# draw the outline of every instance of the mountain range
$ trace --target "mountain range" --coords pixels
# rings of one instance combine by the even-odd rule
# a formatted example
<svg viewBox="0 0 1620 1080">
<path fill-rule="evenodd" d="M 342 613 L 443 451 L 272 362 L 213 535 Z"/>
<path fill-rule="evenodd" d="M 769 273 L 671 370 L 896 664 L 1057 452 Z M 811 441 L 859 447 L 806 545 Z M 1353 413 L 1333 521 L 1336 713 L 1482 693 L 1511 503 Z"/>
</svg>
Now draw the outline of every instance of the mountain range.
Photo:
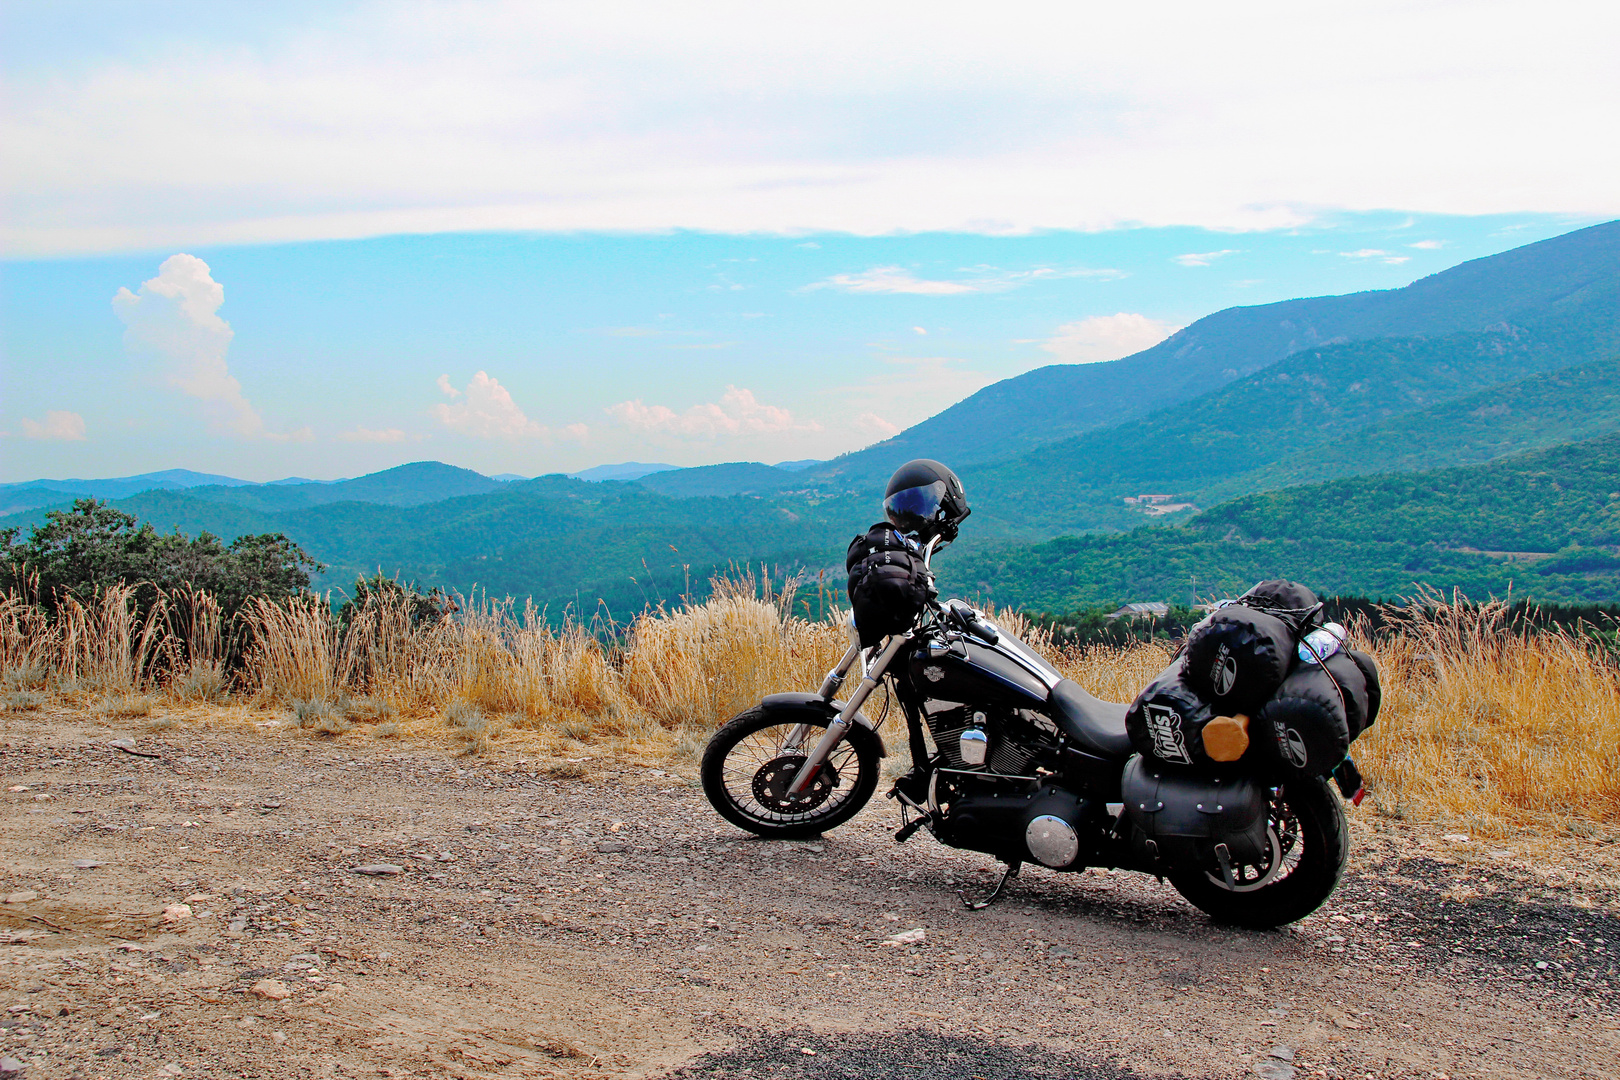
<svg viewBox="0 0 1620 1080">
<path fill-rule="evenodd" d="M 1393 595 L 1420 581 L 1494 589 L 1510 578 L 1551 598 L 1613 596 L 1614 577 L 1601 554 L 1620 539 L 1602 527 L 1609 505 L 1591 493 L 1610 484 L 1620 423 L 1620 221 L 1457 266 L 1399 289 L 1224 310 L 1197 321 L 1158 346 L 1113 363 L 1051 366 L 993 385 L 890 440 L 828 462 L 734 463 L 687 469 L 635 462 L 531 480 L 494 478 L 435 462 L 420 462 L 345 481 L 256 484 L 180 471 L 103 481 L 40 481 L 0 487 L 1 526 L 26 526 L 77 495 L 106 498 L 167 530 L 287 533 L 329 567 L 321 583 L 338 586 L 380 568 L 418 581 L 585 608 L 603 600 L 615 613 L 678 598 L 733 561 L 838 570 L 847 537 L 877 516 L 883 480 L 898 461 L 925 454 L 951 462 L 962 475 L 975 513 L 942 570 L 945 582 L 1006 601 L 1056 610 L 1083 602 L 1158 598 L 1200 582 L 1235 589 L 1255 577 L 1285 571 L 1335 590 Z M 1489 510 L 1494 498 L 1535 524 L 1516 533 Z M 1429 497 L 1446 486 L 1474 493 L 1461 502 Z"/>
</svg>

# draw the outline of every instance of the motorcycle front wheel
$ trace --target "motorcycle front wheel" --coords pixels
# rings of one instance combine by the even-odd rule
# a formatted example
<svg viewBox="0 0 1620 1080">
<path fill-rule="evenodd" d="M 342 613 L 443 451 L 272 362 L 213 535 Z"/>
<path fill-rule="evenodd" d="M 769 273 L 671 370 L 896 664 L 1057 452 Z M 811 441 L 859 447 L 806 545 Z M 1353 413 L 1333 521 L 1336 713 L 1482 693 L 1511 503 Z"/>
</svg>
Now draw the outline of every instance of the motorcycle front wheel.
<svg viewBox="0 0 1620 1080">
<path fill-rule="evenodd" d="M 788 793 L 801 766 L 828 726 L 828 718 L 818 712 L 751 709 L 742 713 L 720 729 L 707 743 L 701 765 L 701 781 L 708 800 L 725 819 L 742 828 L 766 838 L 791 839 L 817 835 L 849 820 L 869 801 L 878 783 L 882 752 L 879 738 L 864 726 L 853 724 L 804 793 Z"/>
<path fill-rule="evenodd" d="M 1186 872 L 1170 874 L 1170 883 L 1187 900 L 1219 922 L 1251 928 L 1272 928 L 1302 919 L 1322 905 L 1337 886 L 1348 860 L 1348 826 L 1337 791 L 1323 778 L 1293 780 L 1271 794 L 1268 824 L 1268 854 L 1257 863 L 1235 865 L 1231 884 L 1220 872 Z"/>
</svg>

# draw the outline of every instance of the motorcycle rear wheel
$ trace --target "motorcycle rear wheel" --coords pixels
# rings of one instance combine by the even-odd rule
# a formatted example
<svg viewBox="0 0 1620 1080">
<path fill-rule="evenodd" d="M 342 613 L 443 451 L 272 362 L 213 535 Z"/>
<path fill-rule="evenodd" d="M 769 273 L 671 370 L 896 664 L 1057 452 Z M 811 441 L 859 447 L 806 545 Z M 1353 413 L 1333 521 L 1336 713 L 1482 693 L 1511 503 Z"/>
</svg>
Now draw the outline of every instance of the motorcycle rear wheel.
<svg viewBox="0 0 1620 1080">
<path fill-rule="evenodd" d="M 796 762 L 801 762 L 827 729 L 828 717 L 811 711 L 769 712 L 756 708 L 744 712 L 721 728 L 707 743 L 701 765 L 701 779 L 705 794 L 718 813 L 732 823 L 765 838 L 792 839 L 817 835 L 848 821 L 866 805 L 878 785 L 882 751 L 876 734 L 854 723 L 823 766 L 820 775 L 803 796 L 787 796 L 786 791 L 796 773 Z M 801 724 L 807 732 L 796 747 L 788 737 Z"/>
<path fill-rule="evenodd" d="M 1348 826 L 1338 793 L 1324 778 L 1293 780 L 1271 796 L 1270 835 L 1272 853 L 1267 865 L 1234 867 L 1237 888 L 1230 886 L 1221 874 L 1197 871 L 1170 874 L 1169 881 L 1184 898 L 1219 922 L 1251 928 L 1272 928 L 1300 920 L 1321 906 L 1336 888 L 1348 860 Z"/>
</svg>

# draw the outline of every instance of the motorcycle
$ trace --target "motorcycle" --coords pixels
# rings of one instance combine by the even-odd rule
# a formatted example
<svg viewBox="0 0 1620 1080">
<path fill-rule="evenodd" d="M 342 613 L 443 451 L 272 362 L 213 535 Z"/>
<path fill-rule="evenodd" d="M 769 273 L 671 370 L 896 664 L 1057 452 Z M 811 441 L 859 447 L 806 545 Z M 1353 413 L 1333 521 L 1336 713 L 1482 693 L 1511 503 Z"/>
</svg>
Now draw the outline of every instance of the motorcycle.
<svg viewBox="0 0 1620 1080">
<path fill-rule="evenodd" d="M 700 772 L 706 798 L 727 821 L 762 837 L 788 839 L 819 835 L 852 819 L 876 792 L 886 748 L 879 729 L 893 699 L 904 713 L 914 768 L 887 792 L 900 806 L 899 843 L 923 829 L 948 846 L 990 854 L 1006 868 L 990 895 L 963 903 L 980 910 L 999 899 L 1027 861 L 1064 873 L 1097 867 L 1138 871 L 1165 879 L 1186 899 L 1218 921 L 1262 929 L 1300 920 L 1325 902 L 1342 877 L 1348 854 L 1348 828 L 1339 793 L 1325 777 L 1277 779 L 1234 767 L 1223 775 L 1173 769 L 1136 753 L 1126 731 L 1127 704 L 1099 700 L 979 610 L 956 598 L 940 604 L 931 565 L 938 538 L 922 548 L 928 596 L 911 627 L 867 648 L 854 641 L 815 693 L 772 694 L 722 727 L 707 743 Z M 875 723 L 862 710 L 885 683 L 884 710 Z M 835 698 L 858 663 L 860 680 L 844 701 Z"/>
</svg>

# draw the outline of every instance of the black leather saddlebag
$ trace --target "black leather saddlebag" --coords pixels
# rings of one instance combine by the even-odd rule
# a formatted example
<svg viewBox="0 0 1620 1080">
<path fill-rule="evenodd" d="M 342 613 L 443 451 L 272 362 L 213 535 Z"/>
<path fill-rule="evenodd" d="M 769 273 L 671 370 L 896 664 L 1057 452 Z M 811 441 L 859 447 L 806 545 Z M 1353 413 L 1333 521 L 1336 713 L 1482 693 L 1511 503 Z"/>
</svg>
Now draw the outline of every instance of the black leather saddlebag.
<svg viewBox="0 0 1620 1080">
<path fill-rule="evenodd" d="M 921 553 L 887 522 L 880 522 L 852 540 L 847 553 L 848 593 L 862 645 L 868 648 L 880 643 L 884 637 L 905 631 L 912 626 L 927 600 L 927 572 Z"/>
</svg>

